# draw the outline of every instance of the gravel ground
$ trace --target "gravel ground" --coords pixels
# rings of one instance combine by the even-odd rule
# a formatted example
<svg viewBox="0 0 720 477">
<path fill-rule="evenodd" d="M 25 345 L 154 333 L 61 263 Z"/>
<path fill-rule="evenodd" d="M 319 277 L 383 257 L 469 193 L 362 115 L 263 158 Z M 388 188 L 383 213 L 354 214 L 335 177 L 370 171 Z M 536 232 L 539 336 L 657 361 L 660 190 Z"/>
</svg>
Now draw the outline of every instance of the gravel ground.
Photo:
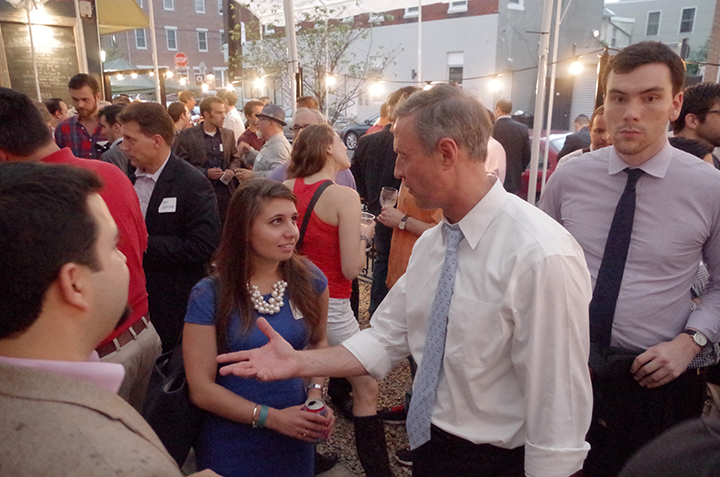
<svg viewBox="0 0 720 477">
<path fill-rule="evenodd" d="M 321 453 L 331 452 L 338 454 L 339 462 L 349 470 L 359 475 L 364 475 L 362 468 L 358 460 L 354 440 L 354 436 L 352 423 L 335 410 L 331 402 L 327 403 L 334 409 L 337 416 L 335 432 L 330 440 L 318 446 Z M 406 389 L 411 385 L 410 369 L 408 364 L 405 360 L 402 365 L 391 372 L 386 378 L 379 382 L 379 395 L 378 408 L 391 407 L 403 403 Z M 391 467 L 396 477 L 411 476 L 411 469 L 401 465 L 395 460 L 394 454 L 396 450 L 406 448 L 409 444 L 404 424 L 400 425 L 386 424 L 385 431 Z M 360 279 L 360 328 L 365 328 L 369 326 L 368 310 L 370 290 L 370 283 Z"/>
</svg>

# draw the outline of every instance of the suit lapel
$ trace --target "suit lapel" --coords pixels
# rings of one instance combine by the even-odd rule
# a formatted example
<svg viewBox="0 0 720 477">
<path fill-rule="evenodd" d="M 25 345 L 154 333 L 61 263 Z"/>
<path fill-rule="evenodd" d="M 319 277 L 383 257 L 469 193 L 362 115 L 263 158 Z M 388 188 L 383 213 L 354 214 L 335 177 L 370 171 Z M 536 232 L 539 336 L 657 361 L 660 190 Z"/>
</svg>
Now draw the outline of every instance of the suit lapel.
<svg viewBox="0 0 720 477">
<path fill-rule="evenodd" d="M 166 165 L 157 181 L 148 204 L 148 208 L 146 214 L 146 223 L 148 218 L 155 217 L 155 215 L 158 211 L 163 199 L 167 196 L 171 189 L 177 167 L 177 161 L 180 161 L 172 152 Z"/>
</svg>

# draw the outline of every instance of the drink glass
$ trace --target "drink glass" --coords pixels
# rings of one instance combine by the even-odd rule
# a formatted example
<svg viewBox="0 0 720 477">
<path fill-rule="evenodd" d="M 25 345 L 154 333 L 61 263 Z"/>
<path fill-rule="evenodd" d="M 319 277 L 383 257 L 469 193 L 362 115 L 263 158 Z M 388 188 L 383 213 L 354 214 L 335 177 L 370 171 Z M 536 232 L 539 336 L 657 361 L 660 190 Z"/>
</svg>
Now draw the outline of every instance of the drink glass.
<svg viewBox="0 0 720 477">
<path fill-rule="evenodd" d="M 361 224 L 364 225 L 371 225 L 374 221 L 376 216 L 372 214 L 367 212 L 362 212 L 361 215 Z"/>
<path fill-rule="evenodd" d="M 390 187 L 383 187 L 380 196 L 379 200 L 382 208 L 394 207 L 396 205 L 398 196 L 398 190 L 394 188 Z"/>
</svg>

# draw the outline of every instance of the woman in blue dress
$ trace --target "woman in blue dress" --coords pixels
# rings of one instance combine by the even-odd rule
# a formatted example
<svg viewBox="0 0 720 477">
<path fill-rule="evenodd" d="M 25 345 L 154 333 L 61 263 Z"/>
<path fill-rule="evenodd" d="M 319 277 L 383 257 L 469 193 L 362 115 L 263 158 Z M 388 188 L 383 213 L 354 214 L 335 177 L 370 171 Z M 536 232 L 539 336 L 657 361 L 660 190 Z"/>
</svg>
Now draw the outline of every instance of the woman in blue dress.
<svg viewBox="0 0 720 477">
<path fill-rule="evenodd" d="M 328 300 L 327 280 L 316 267 L 293 252 L 298 237 L 297 218 L 294 195 L 285 185 L 266 179 L 253 179 L 244 182 L 231 199 L 220 245 L 216 253 L 213 273 L 194 287 L 189 301 L 183 336 L 183 350 L 191 400 L 208 413 L 196 449 L 198 468 L 212 470 L 225 477 L 275 476 L 310 477 L 314 475 L 314 441 L 328 435 L 334 424 L 332 410 L 326 417 L 300 410 L 307 398 L 322 398 L 323 377 L 306 380 L 299 378 L 270 382 L 219 375 L 216 357 L 219 353 L 259 348 L 269 341 L 257 327 L 256 320 L 261 315 L 296 349 L 325 347 Z"/>
</svg>

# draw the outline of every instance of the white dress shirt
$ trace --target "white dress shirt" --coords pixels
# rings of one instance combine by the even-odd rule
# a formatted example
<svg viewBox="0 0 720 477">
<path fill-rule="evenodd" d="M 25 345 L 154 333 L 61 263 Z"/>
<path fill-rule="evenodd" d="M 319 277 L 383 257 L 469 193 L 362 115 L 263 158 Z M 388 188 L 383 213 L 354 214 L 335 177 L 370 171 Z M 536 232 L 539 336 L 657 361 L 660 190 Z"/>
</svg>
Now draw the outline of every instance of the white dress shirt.
<svg viewBox="0 0 720 477">
<path fill-rule="evenodd" d="M 568 232 L 532 206 L 504 190 L 500 181 L 496 180 L 493 189 L 458 223 L 464 235 L 458 249 L 458 267 L 449 314 L 445 352 L 431 422 L 445 431 L 478 444 L 485 443 L 504 448 L 525 447 L 525 473 L 534 477 L 567 477 L 581 468 L 589 447 L 584 439 L 591 420 L 592 392 L 587 362 L 589 351 L 588 308 L 591 295 L 590 279 L 581 248 Z M 374 377 L 380 379 L 409 355 L 421 364 L 430 311 L 445 255 L 442 227 L 436 226 L 425 232 L 415 244 L 406 273 L 394 286 L 373 316 L 370 327 L 342 343 Z"/>
<path fill-rule="evenodd" d="M 502 184 L 504 183 L 506 172 L 506 153 L 502 145 L 497 140 L 492 137 L 490 137 L 488 141 L 488 147 L 487 156 L 485 162 L 485 168 L 486 172 L 498 178 Z"/>
<path fill-rule="evenodd" d="M 245 129 L 242 118 L 236 108 L 233 106 L 228 113 L 226 113 L 225 119 L 222 127 L 232 130 L 234 134 L 236 143 Z"/>
<path fill-rule="evenodd" d="M 143 217 L 145 218 L 148 206 L 150 200 L 156 184 L 170 156 L 170 152 L 168 156 L 159 169 L 153 174 L 147 173 L 144 169 L 138 168 L 135 173 L 136 179 L 134 185 L 135 190 L 139 200 Z"/>
</svg>

